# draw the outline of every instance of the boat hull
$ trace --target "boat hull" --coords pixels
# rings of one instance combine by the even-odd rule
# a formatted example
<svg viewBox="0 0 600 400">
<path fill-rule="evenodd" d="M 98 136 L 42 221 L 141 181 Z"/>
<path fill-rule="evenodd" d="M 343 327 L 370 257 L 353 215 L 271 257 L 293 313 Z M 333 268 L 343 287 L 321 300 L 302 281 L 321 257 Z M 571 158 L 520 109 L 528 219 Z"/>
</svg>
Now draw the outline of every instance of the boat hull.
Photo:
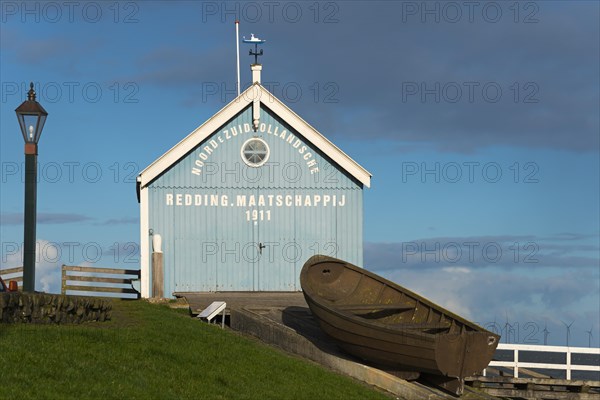
<svg viewBox="0 0 600 400">
<path fill-rule="evenodd" d="M 462 318 L 418 295 L 394 283 L 356 266 L 334 258 L 323 256 L 313 256 L 303 267 L 300 279 L 304 295 L 313 315 L 325 333 L 337 341 L 341 348 L 353 355 L 389 370 L 417 371 L 461 380 L 483 370 L 492 358 L 500 337 Z"/>
</svg>

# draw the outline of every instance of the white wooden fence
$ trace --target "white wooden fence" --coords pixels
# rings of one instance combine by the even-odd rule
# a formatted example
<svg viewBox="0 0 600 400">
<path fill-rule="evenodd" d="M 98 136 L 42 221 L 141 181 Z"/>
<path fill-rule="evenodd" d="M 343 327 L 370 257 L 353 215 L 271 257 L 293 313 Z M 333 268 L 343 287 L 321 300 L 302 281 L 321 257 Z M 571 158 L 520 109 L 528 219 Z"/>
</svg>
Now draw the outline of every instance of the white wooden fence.
<svg viewBox="0 0 600 400">
<path fill-rule="evenodd" d="M 572 364 L 572 354 L 591 354 L 600 355 L 600 348 L 565 347 L 561 346 L 532 345 L 512 344 L 506 344 L 500 343 L 497 348 L 499 350 L 513 350 L 513 361 L 491 361 L 488 367 L 503 367 L 512 369 L 514 378 L 519 378 L 519 368 L 534 369 L 566 370 L 566 379 L 571 380 L 571 371 L 591 371 L 600 372 L 600 365 L 580 365 Z M 523 362 L 519 362 L 519 351 L 547 353 L 548 352 L 561 353 L 566 354 L 566 360 L 565 364 L 551 363 Z M 486 376 L 486 372 L 484 369 L 483 376 Z"/>
</svg>

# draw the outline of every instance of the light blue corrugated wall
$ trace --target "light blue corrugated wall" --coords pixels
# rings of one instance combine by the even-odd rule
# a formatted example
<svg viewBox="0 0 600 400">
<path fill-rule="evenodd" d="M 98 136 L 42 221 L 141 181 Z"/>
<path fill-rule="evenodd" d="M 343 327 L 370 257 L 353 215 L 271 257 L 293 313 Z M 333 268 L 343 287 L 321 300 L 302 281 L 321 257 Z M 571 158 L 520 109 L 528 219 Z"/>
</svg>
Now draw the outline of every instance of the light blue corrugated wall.
<svg viewBox="0 0 600 400">
<path fill-rule="evenodd" d="M 149 185 L 149 228 L 163 236 L 165 293 L 192 291 L 242 291 L 251 290 L 289 291 L 300 290 L 299 273 L 305 261 L 316 253 L 332 255 L 362 266 L 362 242 L 363 220 L 362 186 L 335 165 L 282 121 L 263 108 L 260 119 L 265 126 L 265 132 L 243 132 L 233 136 L 230 128 L 251 124 L 251 108 L 247 108 Z M 263 138 L 271 148 L 268 163 L 258 168 L 249 167 L 243 162 L 240 152 L 243 143 L 254 135 Z M 319 166 L 319 172 L 311 175 L 302 154 L 287 141 L 273 134 L 275 128 L 291 132 L 307 146 Z M 237 207 L 237 196 L 245 196 L 247 202 L 253 194 L 257 200 L 262 195 L 266 202 L 272 195 L 273 206 Z M 275 205 L 278 196 L 291 196 L 295 204 L 296 196 L 302 196 L 303 206 Z M 196 162 L 206 146 L 210 146 L 212 150 L 201 169 Z M 246 219 L 253 210 L 263 211 L 263 220 L 254 221 Z M 321 197 L 320 206 L 304 206 L 307 195 L 313 202 L 316 195 Z M 204 205 L 205 196 L 217 195 L 219 205 Z M 173 195 L 173 205 L 167 205 L 167 195 Z M 323 206 L 324 195 L 330 197 L 328 206 Z M 193 168 L 200 168 L 200 175 L 192 174 Z M 330 200 L 335 196 L 337 205 L 333 207 Z M 182 205 L 175 205 L 179 194 Z M 231 134 L 225 140 L 225 128 Z M 195 205 L 199 199 L 203 205 Z M 271 133 L 266 132 L 271 124 Z M 259 243 L 265 247 L 259 250 Z"/>
</svg>

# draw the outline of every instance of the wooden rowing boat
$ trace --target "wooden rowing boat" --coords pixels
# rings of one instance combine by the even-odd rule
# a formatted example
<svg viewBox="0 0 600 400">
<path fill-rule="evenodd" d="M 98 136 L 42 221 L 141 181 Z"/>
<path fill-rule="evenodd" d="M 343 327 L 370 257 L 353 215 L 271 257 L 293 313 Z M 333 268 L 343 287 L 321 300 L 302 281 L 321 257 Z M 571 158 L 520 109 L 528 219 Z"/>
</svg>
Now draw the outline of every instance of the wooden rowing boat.
<svg viewBox="0 0 600 400">
<path fill-rule="evenodd" d="M 335 258 L 319 255 L 310 258 L 303 267 L 299 278 L 306 301 L 323 331 L 336 341 L 342 349 L 383 369 L 394 371 L 416 371 L 431 375 L 438 384 L 457 394 L 461 394 L 465 377 L 481 372 L 491 360 L 500 337 L 412 292 L 367 270 Z"/>
</svg>

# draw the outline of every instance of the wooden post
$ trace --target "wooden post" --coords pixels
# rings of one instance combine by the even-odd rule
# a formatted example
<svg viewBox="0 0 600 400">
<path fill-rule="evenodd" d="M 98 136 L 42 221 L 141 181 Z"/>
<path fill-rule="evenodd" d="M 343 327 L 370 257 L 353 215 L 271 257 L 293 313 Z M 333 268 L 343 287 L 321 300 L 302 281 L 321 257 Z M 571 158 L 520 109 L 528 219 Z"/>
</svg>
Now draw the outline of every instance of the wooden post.
<svg viewBox="0 0 600 400">
<path fill-rule="evenodd" d="M 566 357 L 566 378 L 567 380 L 571 380 L 571 351 L 570 347 L 567 346 Z"/>
<path fill-rule="evenodd" d="M 66 265 L 63 264 L 61 267 L 61 293 L 62 295 L 66 295 L 66 284 L 67 280 L 66 269 Z"/>
<path fill-rule="evenodd" d="M 163 258 L 163 252 L 152 252 L 152 297 L 157 298 L 164 298 L 164 285 Z"/>
</svg>

